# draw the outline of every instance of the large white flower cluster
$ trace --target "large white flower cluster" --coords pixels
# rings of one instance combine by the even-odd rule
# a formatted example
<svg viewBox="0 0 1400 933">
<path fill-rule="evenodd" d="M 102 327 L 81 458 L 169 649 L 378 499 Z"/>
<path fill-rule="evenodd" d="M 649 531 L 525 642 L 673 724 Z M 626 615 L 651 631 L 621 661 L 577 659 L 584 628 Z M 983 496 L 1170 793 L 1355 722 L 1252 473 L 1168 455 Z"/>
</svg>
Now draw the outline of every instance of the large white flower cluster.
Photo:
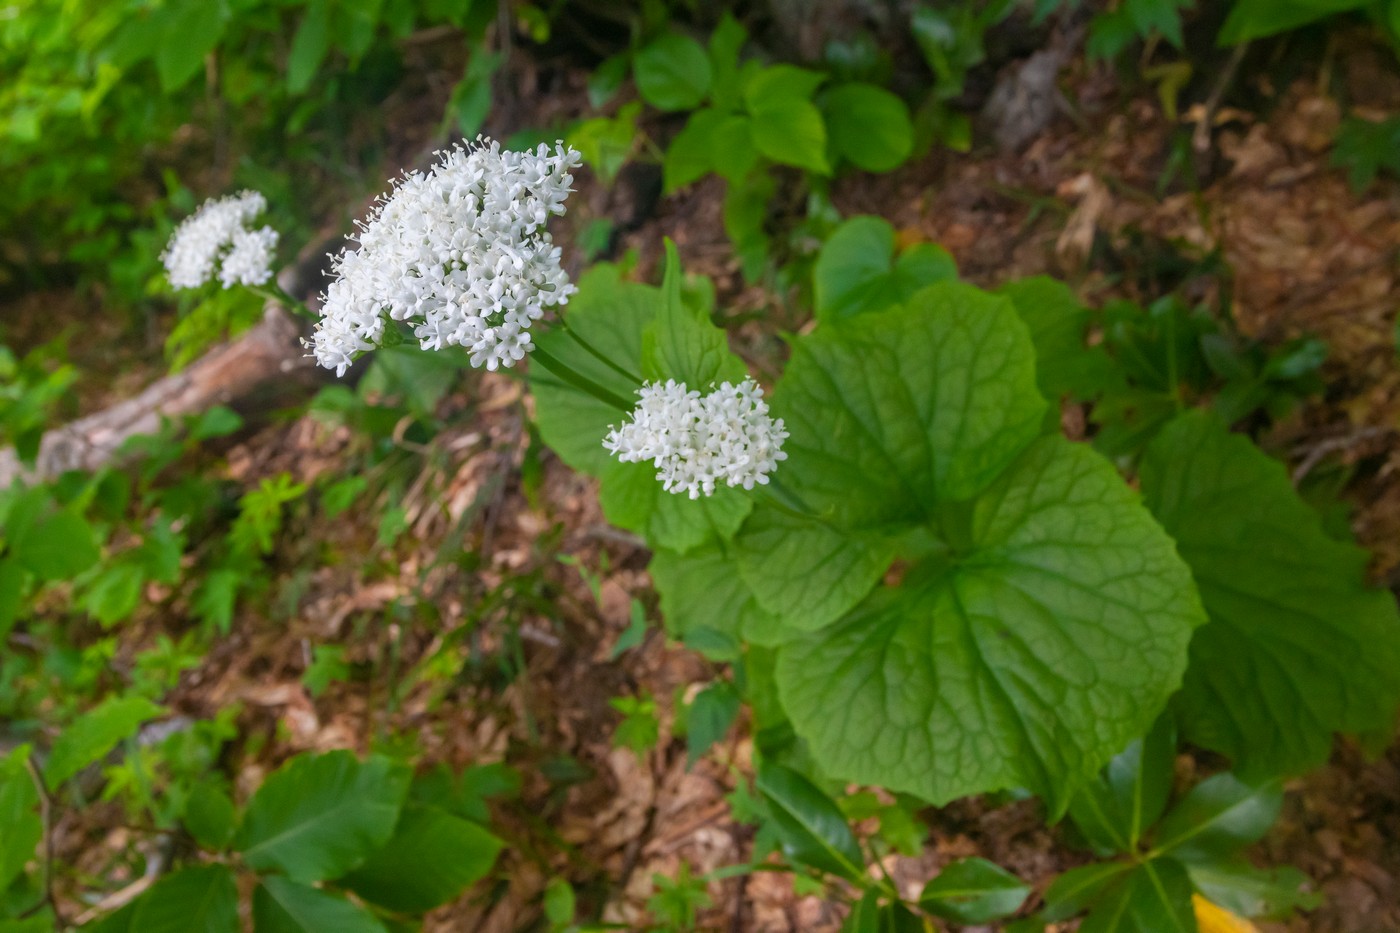
<svg viewBox="0 0 1400 933">
<path fill-rule="evenodd" d="M 691 499 L 712 495 L 719 481 L 749 489 L 768 482 L 768 476 L 787 455 L 780 448 L 787 435 L 782 419 L 770 418 L 762 389 L 750 378 L 737 385 L 724 382 L 705 395 L 671 379 L 664 383 L 646 383 L 638 392 L 640 400 L 627 423 L 610 431 L 602 445 L 623 462 L 653 461 L 667 493 L 687 492 Z"/>
<path fill-rule="evenodd" d="M 551 215 L 563 215 L 572 180 L 569 170 L 580 163 L 581 154 L 558 143 L 552 153 L 544 144 L 531 153 L 502 150 L 499 143 L 479 137 L 475 144 L 446 151 L 431 171 L 406 174 L 360 228 L 357 249 L 346 248 L 334 261 L 335 278 L 324 295 L 313 347 L 319 364 L 343 374 L 357 354 L 380 345 L 388 321 L 408 322 L 425 350 L 457 345 L 469 349 L 472 366 L 511 366 L 533 348 L 529 328 L 548 307 L 564 304 L 575 290 L 560 265 L 560 253 L 544 226 Z"/>
<path fill-rule="evenodd" d="M 237 284 L 261 286 L 270 278 L 273 256 L 279 234 L 269 226 L 251 230 L 249 224 L 266 209 L 266 199 L 256 191 L 245 191 L 240 194 L 209 200 L 175 230 L 161 258 L 172 286 L 183 289 L 198 288 L 213 278 L 218 265 L 218 278 L 225 289 Z"/>
</svg>

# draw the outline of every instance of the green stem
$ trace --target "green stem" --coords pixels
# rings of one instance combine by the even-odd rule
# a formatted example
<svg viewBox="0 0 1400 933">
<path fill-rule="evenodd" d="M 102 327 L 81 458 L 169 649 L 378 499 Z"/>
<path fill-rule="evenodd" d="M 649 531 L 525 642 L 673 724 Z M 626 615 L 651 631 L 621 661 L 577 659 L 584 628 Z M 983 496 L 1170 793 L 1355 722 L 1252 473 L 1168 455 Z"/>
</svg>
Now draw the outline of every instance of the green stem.
<svg viewBox="0 0 1400 933">
<path fill-rule="evenodd" d="M 254 293 L 268 300 L 276 301 L 298 316 L 313 323 L 319 320 L 318 316 L 312 312 L 306 304 L 290 295 L 275 283 L 270 286 L 244 286 Z"/>
<path fill-rule="evenodd" d="M 585 392 L 599 400 L 626 413 L 630 413 L 636 406 L 592 380 L 580 374 L 552 356 L 537 345 L 530 353 L 531 359 L 538 360 L 543 367 L 563 381 Z"/>
<path fill-rule="evenodd" d="M 559 322 L 564 331 L 583 349 L 615 372 L 640 386 L 644 383 L 643 379 L 623 368 L 596 348 L 570 327 L 566 319 L 560 315 Z"/>
</svg>

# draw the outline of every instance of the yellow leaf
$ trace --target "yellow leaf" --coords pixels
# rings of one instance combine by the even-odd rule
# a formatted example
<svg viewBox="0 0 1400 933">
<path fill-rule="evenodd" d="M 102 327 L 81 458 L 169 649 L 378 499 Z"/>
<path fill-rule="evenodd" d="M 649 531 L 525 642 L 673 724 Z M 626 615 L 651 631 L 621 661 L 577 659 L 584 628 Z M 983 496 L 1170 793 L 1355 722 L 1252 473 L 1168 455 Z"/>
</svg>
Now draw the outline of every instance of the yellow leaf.
<svg viewBox="0 0 1400 933">
<path fill-rule="evenodd" d="M 1214 904 L 1198 894 L 1193 894 L 1192 901 L 1195 915 L 1200 933 L 1259 933 L 1258 928 L 1249 921 L 1234 914 Z"/>
</svg>

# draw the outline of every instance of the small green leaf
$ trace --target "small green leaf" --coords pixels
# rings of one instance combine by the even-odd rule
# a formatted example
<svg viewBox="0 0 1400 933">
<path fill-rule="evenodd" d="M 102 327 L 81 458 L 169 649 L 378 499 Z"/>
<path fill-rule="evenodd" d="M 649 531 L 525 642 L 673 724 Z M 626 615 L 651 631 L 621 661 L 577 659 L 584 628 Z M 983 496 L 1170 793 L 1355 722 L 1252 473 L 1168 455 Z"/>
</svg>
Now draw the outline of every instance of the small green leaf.
<svg viewBox="0 0 1400 933">
<path fill-rule="evenodd" d="M 716 129 L 728 119 L 727 115 L 712 109 L 701 109 L 692 113 L 685 126 L 672 140 L 666 151 L 663 163 L 664 191 L 671 193 L 695 181 L 714 170 L 713 135 Z"/>
<path fill-rule="evenodd" d="M 104 568 L 92 581 L 81 600 L 82 607 L 104 627 L 109 627 L 130 615 L 138 605 L 145 576 L 141 567 L 131 563 L 120 562 Z"/>
<path fill-rule="evenodd" d="M 1104 897 L 1105 893 L 1118 884 L 1134 867 L 1132 863 L 1120 861 L 1094 863 L 1075 868 L 1060 874 L 1047 889 L 1044 895 L 1045 907 L 1041 914 L 1047 922 L 1065 920 L 1080 914 Z"/>
<path fill-rule="evenodd" d="M 55 740 L 44 768 L 44 778 L 49 787 L 59 786 L 90 765 L 107 755 L 119 742 L 133 734 L 142 723 L 165 713 L 165 709 L 140 696 L 116 696 L 109 697 L 74 721 Z"/>
<path fill-rule="evenodd" d="M 1100 854 L 1125 853 L 1135 851 L 1144 831 L 1158 820 L 1165 808 L 1173 780 L 1176 739 L 1171 716 L 1163 715 L 1146 737 L 1135 739 L 1108 763 L 1102 774 L 1086 784 L 1071 803 L 1069 812 L 1076 825 Z"/>
<path fill-rule="evenodd" d="M 1321 905 L 1323 899 L 1320 894 L 1303 890 L 1312 881 L 1297 867 L 1285 866 L 1259 870 L 1244 860 L 1236 861 L 1211 861 L 1186 865 L 1195 888 L 1212 903 L 1243 917 L 1266 919 L 1283 919 L 1296 910 L 1312 910 Z"/>
<path fill-rule="evenodd" d="M 234 569 L 215 569 L 209 573 L 196 589 L 191 601 L 191 607 L 196 616 L 206 623 L 215 626 L 222 634 L 230 631 L 238 591 L 243 581 L 243 574 Z"/>
<path fill-rule="evenodd" d="M 1368 0 L 1235 0 L 1225 21 L 1217 35 L 1217 44 L 1223 47 L 1234 45 L 1291 30 L 1345 11 L 1364 8 Z"/>
<path fill-rule="evenodd" d="M 1052 400 L 1067 396 L 1076 400 L 1090 400 L 1107 389 L 1124 385 L 1121 372 L 1100 345 L 1090 347 L 1087 342 L 1091 314 L 1063 282 L 1043 276 L 1036 276 L 1009 282 L 1000 289 L 1000 293 L 1010 298 L 1018 314 L 1030 332 L 1037 356 L 1037 381 L 1043 394 Z"/>
<path fill-rule="evenodd" d="M 262 877 L 253 895 L 253 916 L 256 933 L 387 933 L 384 925 L 363 909 L 341 896 L 322 891 L 278 875 Z"/>
<path fill-rule="evenodd" d="M 97 563 L 101 555 L 91 525 L 80 516 L 70 511 L 59 511 L 37 520 L 22 536 L 17 531 L 11 542 L 14 560 L 42 580 L 49 581 L 70 579 Z"/>
<path fill-rule="evenodd" d="M 30 751 L 28 746 L 22 746 L 0 760 L 0 825 L 4 834 L 4 844 L 0 846 L 0 891 L 4 891 L 23 873 L 26 866 L 35 856 L 37 847 L 43 837 L 43 824 L 39 811 L 40 798 L 26 761 Z"/>
<path fill-rule="evenodd" d="M 665 271 L 661 291 L 661 304 L 656 321 L 649 327 L 643 343 L 643 376 L 649 380 L 675 379 L 691 389 L 705 393 L 714 382 L 738 383 L 747 376 L 744 364 L 729 350 L 726 332 L 714 325 L 700 309 L 687 305 L 681 298 L 681 265 L 674 242 L 667 238 Z"/>
<path fill-rule="evenodd" d="M 924 888 L 919 901 L 921 907 L 938 916 L 964 924 L 980 924 L 1010 916 L 1018 910 L 1030 893 L 1030 888 L 1014 875 L 991 862 L 980 858 L 964 858 L 945 866 Z"/>
<path fill-rule="evenodd" d="M 167 92 L 176 91 L 190 80 L 203 66 L 205 57 L 214 50 L 222 38 L 226 25 L 224 5 L 206 0 L 185 0 L 177 5 L 166 23 L 164 40 L 155 53 L 155 62 L 162 89 Z"/>
<path fill-rule="evenodd" d="M 143 933 L 238 933 L 240 927 L 238 913 L 238 894 L 233 873 L 225 865 L 213 864 L 182 869 L 164 877 L 143 895 L 131 921 L 131 929 Z"/>
<path fill-rule="evenodd" d="M 231 842 L 236 825 L 237 813 L 234 805 L 226 792 L 211 783 L 204 782 L 193 785 L 186 802 L 182 821 L 185 828 L 193 839 L 207 849 L 218 851 L 223 849 Z"/>
<path fill-rule="evenodd" d="M 680 110 L 693 109 L 702 103 L 710 89 L 711 69 L 709 58 L 704 48 L 692 38 L 669 33 L 655 40 L 637 52 L 634 59 L 634 74 L 638 89 L 644 100 L 662 110 Z"/>
<path fill-rule="evenodd" d="M 483 828 L 437 808 L 411 804 L 405 808 L 392 837 L 363 864 L 342 879 L 344 885 L 368 901 L 399 912 L 422 913 L 451 901 L 490 871 L 502 849 L 502 841 Z"/>
<path fill-rule="evenodd" d="M 1154 848 L 1184 862 L 1218 860 L 1261 838 L 1273 824 L 1282 806 L 1281 782 L 1275 780 L 1256 785 L 1245 784 L 1228 772 L 1207 779 L 1199 784 L 1168 813 L 1155 833 Z"/>
<path fill-rule="evenodd" d="M 1093 905 L 1079 927 L 1080 933 L 1196 933 L 1197 927 L 1192 900 L 1191 880 L 1183 867 L 1172 859 L 1161 858 L 1149 861 L 1136 867 L 1119 882 L 1107 888 Z"/>
<path fill-rule="evenodd" d="M 957 269 L 950 255 L 934 244 L 921 244 L 911 248 L 895 260 L 895 235 L 893 227 L 881 217 L 859 216 L 846 220 L 827 238 L 818 256 L 813 275 L 815 312 L 818 320 L 847 318 L 869 311 L 886 310 L 909 299 L 924 286 L 957 279 Z"/>
<path fill-rule="evenodd" d="M 749 125 L 753 144 L 759 153 L 778 163 L 808 170 L 821 175 L 830 175 L 831 169 L 826 157 L 827 137 L 826 129 L 820 110 L 810 101 L 793 97 L 785 97 L 764 103 L 761 109 L 752 111 Z"/>
<path fill-rule="evenodd" d="M 759 769 L 755 785 L 767 801 L 785 853 L 793 862 L 827 871 L 858 882 L 865 878 L 865 860 L 846 820 L 834 802 L 802 775 L 781 765 L 765 762 Z"/>
<path fill-rule="evenodd" d="M 885 172 L 896 168 L 908 158 L 913 148 L 913 128 L 908 108 L 900 98 L 888 91 L 875 85 L 856 82 L 839 85 L 828 92 L 823 104 L 827 130 L 834 152 L 859 168 L 872 172 Z"/>
<path fill-rule="evenodd" d="M 543 907 L 546 918 L 556 927 L 566 926 L 574 920 L 576 913 L 576 900 L 573 887 L 566 878 L 556 877 L 551 880 L 547 886 L 543 898 Z"/>
<path fill-rule="evenodd" d="M 306 5 L 305 12 L 293 38 L 287 64 L 287 90 L 294 95 L 302 94 L 308 89 L 329 50 L 330 9 L 328 0 L 311 0 Z"/>
<path fill-rule="evenodd" d="M 23 605 L 24 592 L 30 576 L 28 571 L 11 557 L 0 558 L 0 642 L 5 639 L 18 619 Z"/>
<path fill-rule="evenodd" d="M 727 734 L 739 711 L 740 697 L 732 684 L 726 681 L 717 681 L 699 692 L 690 706 L 687 722 L 687 767 L 692 766 L 713 745 Z"/>
<path fill-rule="evenodd" d="M 764 68 L 750 76 L 744 87 L 744 99 L 748 110 L 755 115 L 769 108 L 782 106 L 786 101 L 809 101 L 817 88 L 828 78 L 823 73 L 786 64 L 780 64 Z"/>
<path fill-rule="evenodd" d="M 759 605 L 740 572 L 736 561 L 725 553 L 717 541 L 689 551 L 684 555 L 664 549 L 656 550 L 648 569 L 660 598 L 661 609 L 669 634 L 683 641 L 695 630 L 707 629 L 724 633 L 736 641 L 744 640 L 767 644 L 778 634 L 779 621 Z"/>
<path fill-rule="evenodd" d="M 359 864 L 392 836 L 411 778 L 406 766 L 378 755 L 361 762 L 349 751 L 298 755 L 266 779 L 248 805 L 237 844 L 247 865 L 259 871 L 281 870 L 295 880 L 309 883 L 339 877 Z"/>
</svg>

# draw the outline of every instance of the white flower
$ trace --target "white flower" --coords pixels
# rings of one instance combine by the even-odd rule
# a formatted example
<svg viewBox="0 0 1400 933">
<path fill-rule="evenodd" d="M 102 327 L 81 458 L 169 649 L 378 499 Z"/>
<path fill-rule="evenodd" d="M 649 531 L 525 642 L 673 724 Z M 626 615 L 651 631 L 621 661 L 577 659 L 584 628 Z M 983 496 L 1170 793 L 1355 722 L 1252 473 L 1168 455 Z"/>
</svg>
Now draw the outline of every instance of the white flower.
<svg viewBox="0 0 1400 933">
<path fill-rule="evenodd" d="M 459 345 L 469 350 L 471 366 L 511 366 L 533 348 L 528 328 L 550 307 L 564 304 L 575 290 L 560 265 L 561 253 L 544 227 L 550 216 L 563 214 L 572 179 L 569 170 L 580 163 L 581 155 L 557 142 L 553 153 L 543 144 L 534 152 L 503 151 L 498 143 L 479 137 L 475 144 L 446 151 L 427 174 L 415 172 L 403 177 L 361 226 L 356 249 L 347 248 L 332 261 L 336 277 L 323 296 L 320 321 L 312 345 L 318 362 L 342 375 L 357 354 L 380 344 L 387 321 L 408 322 L 424 350 Z"/>
<path fill-rule="evenodd" d="M 219 199 L 210 199 L 175 230 L 161 258 L 172 286 L 183 289 L 198 288 L 213 278 L 216 264 L 220 266 L 218 276 L 225 289 L 234 284 L 262 285 L 271 276 L 270 266 L 279 234 L 267 225 L 257 230 L 250 230 L 247 225 L 266 209 L 266 199 L 256 191 L 245 191 Z"/>
<path fill-rule="evenodd" d="M 622 462 L 652 461 L 667 493 L 687 492 L 691 499 L 713 494 L 718 481 L 751 490 L 755 484 L 766 484 L 777 463 L 788 456 L 780 448 L 787 435 L 782 419 L 770 418 L 761 387 L 747 377 L 740 384 L 722 383 L 706 396 L 672 380 L 662 383 L 645 383 L 638 393 L 640 401 L 628 422 L 609 431 L 602 445 Z"/>
</svg>

